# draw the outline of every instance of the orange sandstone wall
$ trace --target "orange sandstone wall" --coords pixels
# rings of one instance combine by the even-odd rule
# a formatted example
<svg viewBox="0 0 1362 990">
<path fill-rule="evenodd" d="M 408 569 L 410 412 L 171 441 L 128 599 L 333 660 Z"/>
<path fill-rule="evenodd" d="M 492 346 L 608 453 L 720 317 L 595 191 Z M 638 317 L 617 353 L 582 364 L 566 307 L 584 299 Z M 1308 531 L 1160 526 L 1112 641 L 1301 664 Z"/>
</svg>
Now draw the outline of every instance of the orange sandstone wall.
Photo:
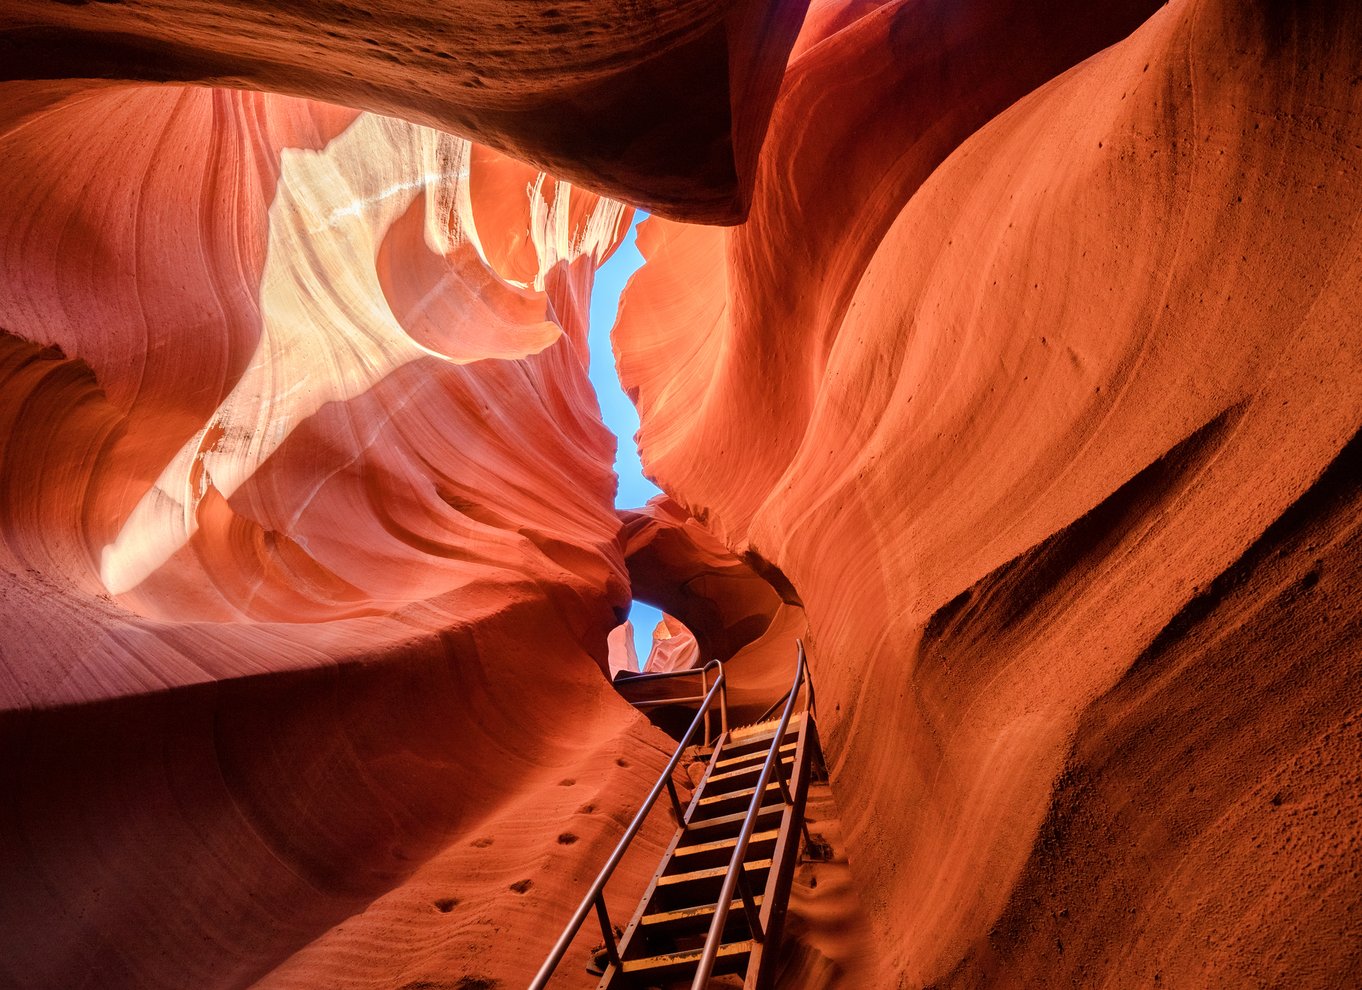
<svg viewBox="0 0 1362 990">
<path fill-rule="evenodd" d="M 195 83 L 291 94 L 384 113 L 466 135 L 544 169 L 667 215 L 708 222 L 736 222 L 744 215 L 769 111 L 808 0 L 707 0 L 641 4 L 619 0 L 564 0 L 550 4 L 529 0 L 389 0 L 355 5 L 335 0 L 310 0 L 306 3 L 258 3 L 247 0 L 122 0 L 115 4 L 9 0 L 0 11 L 0 79 L 75 79 Z"/>
<path fill-rule="evenodd" d="M 630 211 L 462 140 L 408 123 L 292 98 L 199 88 L 6 83 L 0 125 L 0 689 L 0 932 L 0 985 L 19 987 L 385 986 L 528 979 L 665 757 L 667 742 L 612 693 L 603 677 L 607 636 L 629 598 L 613 503 L 612 447 L 586 377 L 585 318 L 594 270 L 616 245 Z M 622 915 L 655 861 L 661 836 L 650 833 L 621 873 Z M 590 934 L 564 965 L 579 975 Z"/>
<path fill-rule="evenodd" d="M 886 4 L 845 23 L 819 16 L 798 46 L 778 101 L 748 225 L 729 232 L 650 220 L 639 239 L 648 263 L 629 286 L 614 337 L 626 386 L 637 391 L 645 465 L 672 497 L 737 551 L 753 551 L 789 577 L 805 607 L 843 833 L 877 945 L 875 986 L 1347 986 L 1357 967 L 1358 674 L 1355 440 L 1362 423 L 1362 365 L 1355 318 L 1362 300 L 1359 175 L 1362 158 L 1362 19 L 1349 5 L 1177 0 L 1169 5 L 1059 11 L 1000 4 Z"/>
<path fill-rule="evenodd" d="M 699 645 L 691 631 L 673 617 L 665 614 L 653 630 L 651 648 L 645 669 L 649 672 L 662 672 L 694 668 L 702 664 Z"/>
<path fill-rule="evenodd" d="M 666 496 L 657 496 L 641 509 L 621 511 L 623 549 L 634 596 L 662 608 L 679 619 L 694 634 L 705 661 L 716 658 L 725 661 L 768 629 L 781 602 L 774 588 Z"/>
</svg>

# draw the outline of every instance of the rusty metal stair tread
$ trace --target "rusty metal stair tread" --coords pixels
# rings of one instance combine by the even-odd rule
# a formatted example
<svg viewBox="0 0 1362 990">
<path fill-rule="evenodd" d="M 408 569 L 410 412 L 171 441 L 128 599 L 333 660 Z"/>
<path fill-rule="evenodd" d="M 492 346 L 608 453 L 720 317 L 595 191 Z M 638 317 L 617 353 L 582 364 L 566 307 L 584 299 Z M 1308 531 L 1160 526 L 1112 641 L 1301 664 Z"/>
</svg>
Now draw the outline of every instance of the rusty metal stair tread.
<svg viewBox="0 0 1362 990">
<path fill-rule="evenodd" d="M 742 798 L 751 798 L 756 792 L 756 787 L 737 790 L 722 792 L 707 796 L 702 796 L 699 803 L 700 806 L 717 803 L 723 801 L 730 801 Z M 765 791 L 779 790 L 779 783 L 773 780 L 766 785 Z"/>
<path fill-rule="evenodd" d="M 711 868 L 679 874 L 670 874 L 659 877 L 657 881 L 658 886 L 669 886 L 686 882 L 724 876 L 729 871 L 725 865 Z M 743 867 L 745 871 L 758 871 L 769 868 L 773 863 L 770 858 L 744 862 Z"/>
<path fill-rule="evenodd" d="M 689 833 L 693 833 L 712 830 L 734 824 L 740 825 L 745 817 L 745 812 L 736 812 L 730 814 L 707 819 L 690 821 L 687 827 Z M 758 818 L 778 813 L 783 814 L 785 809 L 783 805 L 767 805 L 759 810 Z"/>
<path fill-rule="evenodd" d="M 707 785 L 720 781 L 737 778 L 750 773 L 760 772 L 765 759 L 759 762 L 754 762 L 749 766 L 711 775 L 706 780 Z M 780 766 L 789 768 L 793 763 L 793 756 L 780 759 Z M 793 743 L 789 748 L 793 749 Z"/>
<path fill-rule="evenodd" d="M 653 926 L 659 926 L 711 915 L 717 910 L 717 903 L 708 904 L 645 915 L 641 920 L 642 925 Z M 742 909 L 742 899 L 735 899 L 730 902 L 730 911 L 738 911 Z M 757 894 L 754 898 L 755 905 L 760 907 L 764 899 L 762 894 Z"/>
<path fill-rule="evenodd" d="M 734 765 L 738 763 L 764 760 L 769 751 L 757 749 L 744 754 L 719 760 L 715 765 L 715 769 Z M 780 750 L 781 754 L 793 753 L 796 747 L 796 742 L 783 743 Z"/>
<path fill-rule="evenodd" d="M 624 961 L 621 969 L 626 975 L 646 972 L 650 974 L 670 969 L 691 967 L 700 961 L 702 951 L 698 949 Z M 718 958 L 731 960 L 737 957 L 750 955 L 753 945 L 751 940 L 719 945 Z"/>
<path fill-rule="evenodd" d="M 704 843 L 699 843 L 678 847 L 673 854 L 673 862 L 676 857 L 694 855 L 717 850 L 735 847 L 737 840 L 737 835 Z M 752 834 L 750 841 L 756 843 L 775 840 L 781 834 L 778 828 Z"/>
</svg>

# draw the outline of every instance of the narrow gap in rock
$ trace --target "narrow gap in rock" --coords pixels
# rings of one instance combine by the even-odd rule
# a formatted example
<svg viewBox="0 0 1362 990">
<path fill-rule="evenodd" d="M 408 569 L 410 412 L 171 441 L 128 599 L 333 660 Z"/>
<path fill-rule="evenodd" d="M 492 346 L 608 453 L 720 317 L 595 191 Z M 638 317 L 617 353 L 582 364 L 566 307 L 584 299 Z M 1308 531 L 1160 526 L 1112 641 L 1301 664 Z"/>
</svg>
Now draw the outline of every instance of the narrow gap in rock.
<svg viewBox="0 0 1362 990">
<path fill-rule="evenodd" d="M 615 470 L 619 480 L 615 505 L 620 508 L 637 508 L 662 491 L 644 475 L 634 435 L 639 426 L 638 414 L 622 387 L 615 364 L 610 335 L 617 313 L 621 294 L 629 278 L 644 263 L 636 245 L 637 227 L 648 215 L 639 210 L 619 249 L 597 271 L 592 293 L 589 334 L 590 356 L 589 377 L 596 392 L 604 424 L 618 437 Z M 661 609 L 635 599 L 628 614 L 640 670 L 645 666 L 652 645 L 654 629 L 663 617 Z"/>
</svg>

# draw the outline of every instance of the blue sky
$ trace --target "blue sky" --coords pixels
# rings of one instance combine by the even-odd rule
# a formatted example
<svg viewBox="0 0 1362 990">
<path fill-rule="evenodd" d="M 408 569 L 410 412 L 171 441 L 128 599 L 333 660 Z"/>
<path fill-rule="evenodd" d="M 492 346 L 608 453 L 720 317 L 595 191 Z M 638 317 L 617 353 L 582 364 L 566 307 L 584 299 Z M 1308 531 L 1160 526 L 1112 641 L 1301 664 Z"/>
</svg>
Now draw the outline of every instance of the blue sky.
<svg viewBox="0 0 1362 990">
<path fill-rule="evenodd" d="M 619 481 L 615 505 L 620 508 L 638 508 L 661 490 L 645 477 L 633 437 L 639 426 L 638 414 L 622 388 L 615 368 L 609 335 L 615 319 L 620 295 L 628 279 L 644 262 L 635 245 L 637 226 L 648 214 L 637 210 L 634 222 L 617 251 L 597 272 L 593 290 L 590 314 L 589 342 L 591 355 L 589 377 L 596 391 L 604 423 L 618 438 L 615 468 Z M 651 647 L 651 632 L 661 617 L 660 609 L 635 600 L 629 616 L 635 627 L 635 642 L 640 662 L 644 662 Z"/>
</svg>

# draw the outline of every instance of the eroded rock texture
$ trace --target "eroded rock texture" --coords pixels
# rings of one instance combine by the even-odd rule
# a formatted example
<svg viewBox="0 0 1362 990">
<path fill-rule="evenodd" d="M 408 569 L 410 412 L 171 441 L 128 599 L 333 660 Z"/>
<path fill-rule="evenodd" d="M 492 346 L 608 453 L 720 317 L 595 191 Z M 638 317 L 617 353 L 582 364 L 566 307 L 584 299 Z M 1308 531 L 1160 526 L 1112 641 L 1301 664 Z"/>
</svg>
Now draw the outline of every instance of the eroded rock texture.
<svg viewBox="0 0 1362 990">
<path fill-rule="evenodd" d="M 653 647 L 644 664 L 648 672 L 665 672 L 705 664 L 714 659 L 725 662 L 727 693 L 735 725 L 758 718 L 787 688 L 794 671 L 796 641 L 807 629 L 800 606 L 782 601 L 777 588 L 754 569 L 753 564 L 771 570 L 760 561 L 740 558 L 666 496 L 657 496 L 639 511 L 623 510 L 622 544 L 634 594 L 668 609 L 654 634 Z M 619 684 L 621 691 L 632 700 L 692 697 L 697 694 L 696 680 L 677 679 L 642 685 Z M 694 712 L 672 711 L 655 715 L 654 721 L 676 733 L 683 732 Z"/>
<path fill-rule="evenodd" d="M 630 813 L 665 757 L 666 740 L 631 713 L 602 677 L 606 635 L 629 599 L 609 466 L 614 452 L 585 373 L 585 315 L 595 267 L 616 245 L 630 211 L 467 141 L 400 121 L 290 98 L 220 90 L 9 83 L 0 102 L 0 470 L 4 632 L 0 687 L 2 984 L 16 987 L 363 986 L 528 978 L 557 933 L 538 919 L 567 917 L 579 895 L 580 863 L 599 863 L 615 840 L 608 819 Z M 623 871 L 621 913 L 660 851 L 650 832 Z"/>
<path fill-rule="evenodd" d="M 24 987 L 511 987 L 527 980 L 670 747 L 602 676 L 631 585 L 694 630 L 695 657 L 725 655 L 735 712 L 757 714 L 789 683 L 796 636 L 810 643 L 835 797 L 823 809 L 848 860 L 822 895 L 801 875 L 784 987 L 1351 986 L 1359 966 L 1359 776 L 1362 240 L 1362 15 L 1351 4 L 1243 0 L 1029 4 L 1014 0 L 816 1 L 797 40 L 801 3 L 273 5 L 9 3 L 1 25 L 0 106 L 0 837 L 0 983 Z M 611 448 L 583 369 L 591 273 L 618 241 L 629 211 L 586 187 L 689 220 L 747 223 L 728 230 L 652 218 L 639 238 L 648 263 L 627 289 L 614 341 L 625 384 L 638 395 L 645 462 L 672 498 L 622 521 L 612 509 Z M 627 917 L 669 831 L 660 816 L 609 888 L 616 917 Z M 580 978 L 589 929 L 563 967 Z"/>
<path fill-rule="evenodd" d="M 773 587 L 666 496 L 658 496 L 640 510 L 622 512 L 625 561 L 635 597 L 657 604 L 679 620 L 693 634 L 705 659 L 728 660 L 741 648 L 760 636 L 770 625 L 781 603 Z"/>
<path fill-rule="evenodd" d="M 748 224 L 728 232 L 650 220 L 639 239 L 648 262 L 627 291 L 615 339 L 626 385 L 638 393 L 645 465 L 672 497 L 737 551 L 751 551 L 789 577 L 808 613 L 819 699 L 850 859 L 876 935 L 875 986 L 1347 986 L 1357 968 L 1359 671 L 1355 437 L 1362 424 L 1360 169 L 1362 162 L 1362 21 L 1352 5 L 1179 0 L 1102 8 L 979 2 L 815 8 L 781 90 Z"/>
<path fill-rule="evenodd" d="M 10 0 L 0 12 L 0 79 L 85 79 L 189 82 L 293 94 L 384 113 L 456 132 L 665 215 L 707 222 L 735 222 L 744 214 L 770 107 L 807 0 L 694 0 L 640 3 L 623 0 L 564 0 L 550 4 L 529 0 L 394 0 L 356 5 L 335 1 L 276 4 L 182 0 L 124 0 L 111 4 Z"/>
</svg>

